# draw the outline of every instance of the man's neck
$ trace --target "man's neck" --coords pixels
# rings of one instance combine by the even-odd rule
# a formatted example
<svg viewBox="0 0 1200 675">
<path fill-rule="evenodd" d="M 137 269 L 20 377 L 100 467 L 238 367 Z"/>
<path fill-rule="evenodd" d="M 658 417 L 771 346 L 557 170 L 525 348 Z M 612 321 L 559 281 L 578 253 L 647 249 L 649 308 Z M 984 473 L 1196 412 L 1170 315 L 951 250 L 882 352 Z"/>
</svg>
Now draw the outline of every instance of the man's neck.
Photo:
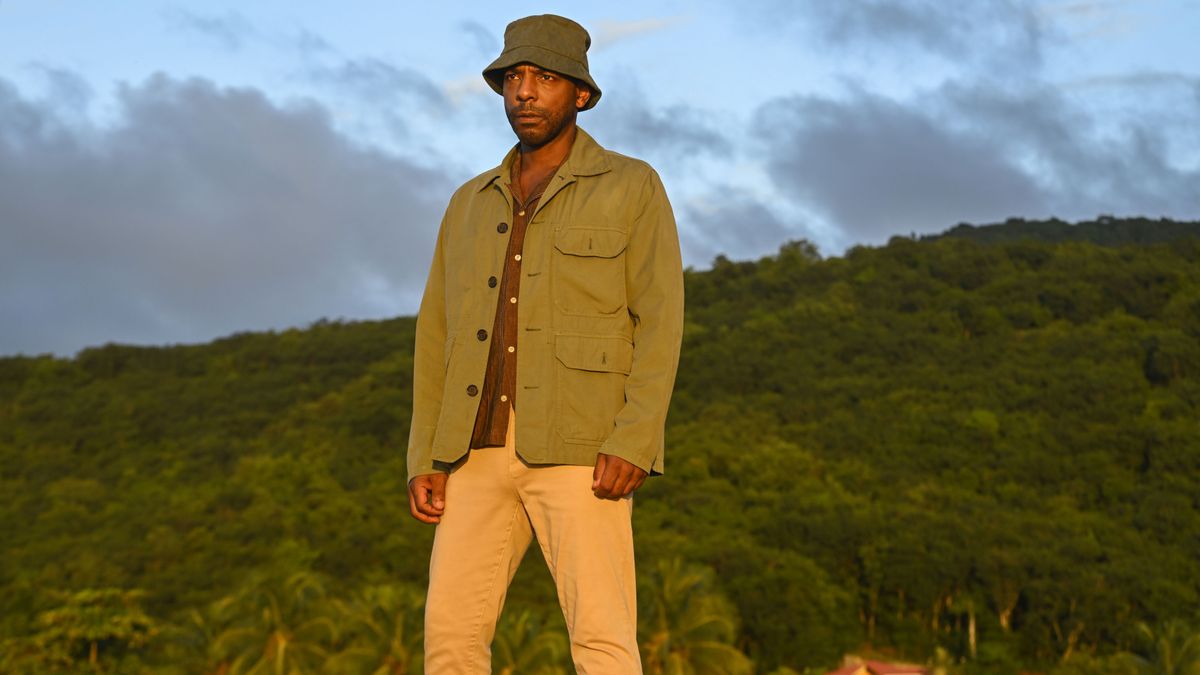
<svg viewBox="0 0 1200 675">
<path fill-rule="evenodd" d="M 533 148 L 521 144 L 520 148 L 521 158 L 521 165 L 523 173 L 541 174 L 553 170 L 562 164 L 569 153 L 576 135 L 576 124 L 570 124 L 561 131 L 555 138 L 540 146 Z"/>
</svg>

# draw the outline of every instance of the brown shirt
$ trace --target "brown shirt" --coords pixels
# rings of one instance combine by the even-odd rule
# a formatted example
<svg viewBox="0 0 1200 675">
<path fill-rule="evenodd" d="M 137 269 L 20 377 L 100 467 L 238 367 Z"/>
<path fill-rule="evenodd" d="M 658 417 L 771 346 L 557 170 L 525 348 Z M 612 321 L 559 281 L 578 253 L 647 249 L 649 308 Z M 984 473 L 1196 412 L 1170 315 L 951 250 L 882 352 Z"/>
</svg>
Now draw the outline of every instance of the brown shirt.
<svg viewBox="0 0 1200 675">
<path fill-rule="evenodd" d="M 537 207 L 538 200 L 558 169 L 551 171 L 531 190 L 528 198 L 520 194 L 520 154 L 518 153 L 512 164 L 509 187 L 513 197 L 511 233 L 506 252 L 505 263 L 499 285 L 498 306 L 491 334 L 488 359 L 479 406 L 471 439 L 470 448 L 501 446 L 505 444 L 510 409 L 515 410 L 516 373 L 518 328 L 517 323 L 521 266 L 521 255 L 527 225 Z M 496 228 L 502 235 L 509 226 L 502 222 Z M 487 335 L 480 330 L 479 339 L 487 339 Z M 494 277 L 488 280 L 490 286 Z"/>
</svg>

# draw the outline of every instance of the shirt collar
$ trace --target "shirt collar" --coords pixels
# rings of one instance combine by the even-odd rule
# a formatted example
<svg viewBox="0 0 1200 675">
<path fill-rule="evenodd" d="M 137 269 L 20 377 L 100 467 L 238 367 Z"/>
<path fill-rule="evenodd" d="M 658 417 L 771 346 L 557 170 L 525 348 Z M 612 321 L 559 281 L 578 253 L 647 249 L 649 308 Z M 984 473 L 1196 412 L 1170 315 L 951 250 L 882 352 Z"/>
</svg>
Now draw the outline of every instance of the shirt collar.
<svg viewBox="0 0 1200 675">
<path fill-rule="evenodd" d="M 607 156 L 607 151 L 586 132 L 577 125 L 575 138 L 567 158 L 559 169 L 559 173 L 568 173 L 576 177 L 600 175 L 611 169 Z M 511 170 L 511 166 L 519 149 L 519 144 L 515 144 L 508 152 L 499 166 L 483 174 L 483 181 L 478 190 L 482 191 L 497 181 L 507 180 Z"/>
</svg>

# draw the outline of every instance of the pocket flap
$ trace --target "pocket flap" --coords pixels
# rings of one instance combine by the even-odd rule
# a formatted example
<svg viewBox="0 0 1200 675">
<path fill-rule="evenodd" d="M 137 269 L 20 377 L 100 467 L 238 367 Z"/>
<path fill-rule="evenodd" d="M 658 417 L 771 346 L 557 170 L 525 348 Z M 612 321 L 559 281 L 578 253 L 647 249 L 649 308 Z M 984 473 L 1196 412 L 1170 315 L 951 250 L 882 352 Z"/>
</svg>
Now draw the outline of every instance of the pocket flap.
<svg viewBox="0 0 1200 675">
<path fill-rule="evenodd" d="M 559 361 L 569 368 L 601 372 L 615 372 L 628 374 L 632 365 L 633 351 L 633 344 L 623 337 L 585 336 L 581 335 L 558 335 L 555 339 L 555 354 Z"/>
<path fill-rule="evenodd" d="M 626 235 L 624 231 L 616 229 L 596 228 L 568 227 L 557 231 L 555 237 L 555 247 L 561 252 L 568 255 L 610 258 L 614 257 L 621 253 L 626 247 Z"/>
</svg>

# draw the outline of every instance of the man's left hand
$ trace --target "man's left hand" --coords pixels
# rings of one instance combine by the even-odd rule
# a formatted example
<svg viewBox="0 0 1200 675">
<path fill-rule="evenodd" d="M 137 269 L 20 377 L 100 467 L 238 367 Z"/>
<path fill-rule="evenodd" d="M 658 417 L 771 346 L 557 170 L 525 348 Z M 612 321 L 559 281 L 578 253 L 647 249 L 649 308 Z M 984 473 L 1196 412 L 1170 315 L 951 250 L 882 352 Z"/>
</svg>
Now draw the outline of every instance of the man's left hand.
<svg viewBox="0 0 1200 675">
<path fill-rule="evenodd" d="M 647 476 L 647 472 L 624 459 L 613 455 L 599 453 L 597 459 L 593 475 L 592 491 L 598 498 L 617 499 L 630 495 L 643 484 Z"/>
</svg>

